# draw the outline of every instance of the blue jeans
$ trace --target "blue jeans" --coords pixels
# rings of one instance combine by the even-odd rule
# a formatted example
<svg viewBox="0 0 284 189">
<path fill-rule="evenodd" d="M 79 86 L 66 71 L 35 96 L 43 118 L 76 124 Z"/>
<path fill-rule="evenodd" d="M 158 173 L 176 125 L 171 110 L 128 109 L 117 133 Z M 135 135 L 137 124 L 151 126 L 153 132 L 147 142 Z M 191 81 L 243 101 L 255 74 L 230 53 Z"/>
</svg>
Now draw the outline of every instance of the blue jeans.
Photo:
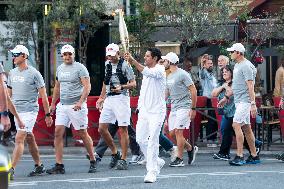
<svg viewBox="0 0 284 189">
<path fill-rule="evenodd" d="M 233 122 L 233 117 L 227 117 L 223 115 L 222 117 L 221 126 L 222 141 L 219 153 L 221 154 L 228 155 L 230 154 L 230 150 L 232 142 L 233 136 L 235 135 L 234 130 L 232 126 Z M 244 144 L 245 148 L 249 151 L 250 154 L 250 149 L 246 139 L 246 137 L 244 137 Z M 260 146 L 260 145 L 262 142 L 256 139 L 255 140 L 255 146 Z"/>
</svg>

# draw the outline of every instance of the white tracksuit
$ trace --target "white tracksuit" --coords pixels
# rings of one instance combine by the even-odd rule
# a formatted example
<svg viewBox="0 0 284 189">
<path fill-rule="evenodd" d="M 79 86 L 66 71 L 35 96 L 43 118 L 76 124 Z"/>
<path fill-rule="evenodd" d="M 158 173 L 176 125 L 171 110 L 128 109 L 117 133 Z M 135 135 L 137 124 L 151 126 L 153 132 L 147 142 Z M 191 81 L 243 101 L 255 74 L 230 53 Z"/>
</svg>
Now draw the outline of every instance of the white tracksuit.
<svg viewBox="0 0 284 189">
<path fill-rule="evenodd" d="M 159 138 L 160 132 L 166 113 L 165 91 L 166 85 L 166 75 L 164 66 L 158 64 L 152 68 L 145 67 L 143 71 L 142 70 L 143 77 L 138 104 L 139 113 L 138 116 L 138 120 L 136 128 L 136 139 L 147 161 L 146 167 L 148 172 L 151 171 L 157 174 L 158 168 Z"/>
</svg>

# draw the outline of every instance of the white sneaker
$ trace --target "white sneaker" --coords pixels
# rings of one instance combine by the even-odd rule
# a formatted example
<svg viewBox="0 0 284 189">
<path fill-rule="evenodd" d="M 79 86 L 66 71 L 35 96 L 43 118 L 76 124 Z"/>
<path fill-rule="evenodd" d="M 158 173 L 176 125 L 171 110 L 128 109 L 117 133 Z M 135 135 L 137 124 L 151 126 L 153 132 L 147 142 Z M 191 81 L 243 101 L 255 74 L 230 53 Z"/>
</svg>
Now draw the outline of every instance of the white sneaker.
<svg viewBox="0 0 284 189">
<path fill-rule="evenodd" d="M 162 168 L 165 164 L 165 161 L 163 159 L 159 158 L 158 161 L 158 166 L 157 175 L 159 175 Z"/>
<path fill-rule="evenodd" d="M 150 171 L 151 172 L 147 172 L 146 176 L 144 178 L 144 182 L 147 183 L 152 183 L 156 182 L 156 177 L 155 173 L 154 173 Z"/>
<path fill-rule="evenodd" d="M 177 156 L 178 152 L 178 150 L 177 146 L 173 146 L 172 150 L 170 152 L 171 158 L 171 162 L 175 160 Z"/>
<path fill-rule="evenodd" d="M 145 158 L 146 157 L 142 158 L 136 163 L 139 165 L 146 165 L 147 162 Z"/>
<path fill-rule="evenodd" d="M 133 155 L 130 161 L 129 160 L 129 164 L 137 164 L 137 163 L 139 159 L 139 155 Z"/>
</svg>

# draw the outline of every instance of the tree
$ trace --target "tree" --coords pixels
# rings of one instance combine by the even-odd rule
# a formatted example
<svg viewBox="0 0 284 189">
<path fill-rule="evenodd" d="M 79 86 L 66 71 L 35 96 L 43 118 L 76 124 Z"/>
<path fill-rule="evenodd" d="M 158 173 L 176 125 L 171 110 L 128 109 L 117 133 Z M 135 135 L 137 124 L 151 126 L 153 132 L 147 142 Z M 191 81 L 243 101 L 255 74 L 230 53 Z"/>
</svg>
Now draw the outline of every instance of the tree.
<svg viewBox="0 0 284 189">
<path fill-rule="evenodd" d="M 180 41 L 182 41 L 182 50 L 181 54 L 186 55 L 188 47 L 193 46 L 200 41 L 204 41 L 208 42 L 214 40 L 224 39 L 228 33 L 225 26 L 229 21 L 229 9 L 223 0 L 204 0 L 200 1 L 196 0 L 160 0 L 158 8 L 157 21 L 174 27 L 178 29 L 180 37 Z"/>
<path fill-rule="evenodd" d="M 10 33 L 9 37 L 0 36 L 0 44 L 4 49 L 5 53 L 8 53 L 7 49 L 12 49 L 15 45 L 19 44 L 23 44 L 30 48 L 35 50 L 35 60 L 37 65 L 39 64 L 40 60 L 38 44 L 38 41 L 41 40 L 41 33 L 42 31 L 38 29 L 41 25 L 42 11 L 42 6 L 39 0 L 12 0 L 8 6 L 6 13 L 7 16 L 11 22 L 8 22 L 4 25 Z"/>
<path fill-rule="evenodd" d="M 68 0 L 58 0 L 53 2 L 50 12 L 47 16 L 47 20 L 49 24 L 51 31 L 54 31 L 55 24 L 57 27 L 69 30 L 69 34 L 73 36 L 74 41 L 78 35 L 79 37 L 79 50 L 78 52 L 81 63 L 86 64 L 87 56 L 86 57 L 87 47 L 89 40 L 99 28 L 103 26 L 103 21 L 104 17 L 103 13 L 107 10 L 105 4 L 102 0 Z M 50 38 L 56 43 L 58 42 L 56 36 L 55 37 L 56 32 L 47 32 L 53 34 Z"/>
<path fill-rule="evenodd" d="M 43 35 L 47 36 L 46 42 L 57 42 L 54 27 L 55 25 L 61 28 L 68 28 L 73 40 L 73 44 L 78 35 L 81 37 L 79 44 L 80 48 L 78 52 L 81 63 L 86 64 L 86 54 L 88 41 L 93 35 L 103 24 L 105 8 L 105 3 L 101 0 L 57 0 L 52 2 L 51 6 L 46 19 L 48 23 L 46 28 L 43 27 L 44 13 L 44 3 L 39 0 L 10 0 L 6 14 L 10 21 L 14 21 L 5 25 L 6 27 L 13 35 L 9 38 L 0 37 L 0 42 L 4 49 L 10 49 L 17 44 L 21 43 L 27 45 L 29 41 L 32 41 L 32 46 L 35 50 L 35 55 L 37 66 L 40 62 L 40 54 L 38 46 L 39 43 L 43 42 Z"/>
</svg>

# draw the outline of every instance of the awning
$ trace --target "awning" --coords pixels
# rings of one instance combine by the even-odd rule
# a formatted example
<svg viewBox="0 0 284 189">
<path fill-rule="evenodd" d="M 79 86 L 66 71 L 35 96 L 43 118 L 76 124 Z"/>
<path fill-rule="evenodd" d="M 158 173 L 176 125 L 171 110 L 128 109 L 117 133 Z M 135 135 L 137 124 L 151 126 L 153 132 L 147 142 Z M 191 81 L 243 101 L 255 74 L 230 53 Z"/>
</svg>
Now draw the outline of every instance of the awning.
<svg viewBox="0 0 284 189">
<path fill-rule="evenodd" d="M 278 50 L 272 47 L 273 48 L 266 48 L 262 50 L 261 51 L 262 55 L 265 56 L 280 56 L 281 54 Z"/>
<path fill-rule="evenodd" d="M 190 50 L 189 54 L 194 58 L 198 57 L 204 54 L 215 55 L 220 55 L 220 49 L 218 45 L 210 45 L 212 46 L 198 48 L 194 48 Z"/>
</svg>

